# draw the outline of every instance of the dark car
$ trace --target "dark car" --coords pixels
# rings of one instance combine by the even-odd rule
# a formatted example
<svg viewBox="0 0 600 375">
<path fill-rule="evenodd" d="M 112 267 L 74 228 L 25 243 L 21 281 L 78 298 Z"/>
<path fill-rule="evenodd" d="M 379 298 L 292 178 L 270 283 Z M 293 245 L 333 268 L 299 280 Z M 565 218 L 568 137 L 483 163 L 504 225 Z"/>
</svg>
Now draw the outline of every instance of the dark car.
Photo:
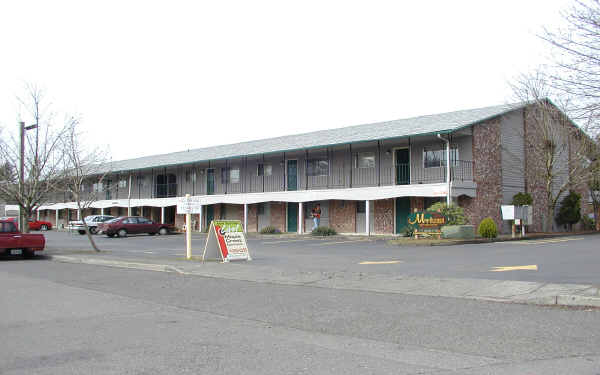
<svg viewBox="0 0 600 375">
<path fill-rule="evenodd" d="M 98 224 L 98 233 L 103 233 L 110 237 L 117 235 L 119 237 L 125 237 L 129 234 L 133 234 L 148 233 L 149 235 L 153 235 L 157 234 L 164 235 L 168 234 L 173 228 L 171 225 L 158 223 L 153 222 L 153 221 L 143 217 L 129 216 L 123 216 Z"/>
</svg>

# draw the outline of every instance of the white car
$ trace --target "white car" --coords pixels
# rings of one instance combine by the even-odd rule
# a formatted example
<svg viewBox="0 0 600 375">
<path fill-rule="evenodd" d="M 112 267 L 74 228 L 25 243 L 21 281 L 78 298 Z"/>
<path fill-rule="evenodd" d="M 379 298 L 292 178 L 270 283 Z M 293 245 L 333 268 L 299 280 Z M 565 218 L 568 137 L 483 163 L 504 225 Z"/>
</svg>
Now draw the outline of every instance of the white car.
<svg viewBox="0 0 600 375">
<path fill-rule="evenodd" d="M 91 234 L 97 234 L 97 225 L 108 220 L 114 219 L 114 216 L 108 215 L 92 215 L 84 217 L 84 219 L 89 229 Z M 76 231 L 83 236 L 85 233 L 85 227 L 83 221 L 70 221 L 69 224 L 69 229 Z"/>
</svg>

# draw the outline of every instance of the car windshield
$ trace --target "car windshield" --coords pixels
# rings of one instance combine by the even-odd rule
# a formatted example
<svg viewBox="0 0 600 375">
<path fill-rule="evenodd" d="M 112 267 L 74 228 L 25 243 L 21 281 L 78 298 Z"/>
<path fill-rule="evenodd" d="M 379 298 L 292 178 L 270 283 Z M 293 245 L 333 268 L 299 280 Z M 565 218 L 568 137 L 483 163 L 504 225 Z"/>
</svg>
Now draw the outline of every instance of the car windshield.
<svg viewBox="0 0 600 375">
<path fill-rule="evenodd" d="M 116 218 L 105 221 L 105 223 L 113 223 L 118 221 L 122 219 L 123 218 L 120 217 Z"/>
</svg>

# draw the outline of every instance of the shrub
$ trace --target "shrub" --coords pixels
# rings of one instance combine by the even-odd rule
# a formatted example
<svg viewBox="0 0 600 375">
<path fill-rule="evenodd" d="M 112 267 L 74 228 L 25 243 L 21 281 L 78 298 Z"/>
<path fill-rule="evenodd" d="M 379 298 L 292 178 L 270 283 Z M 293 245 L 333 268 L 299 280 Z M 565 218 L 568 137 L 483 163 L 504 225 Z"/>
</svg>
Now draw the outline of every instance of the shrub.
<svg viewBox="0 0 600 375">
<path fill-rule="evenodd" d="M 439 212 L 447 218 L 447 225 L 464 225 L 468 223 L 468 220 L 465 215 L 462 207 L 455 205 L 450 205 L 449 208 L 445 202 L 437 202 L 429 207 L 426 211 L 435 211 Z"/>
<path fill-rule="evenodd" d="M 583 225 L 584 230 L 595 230 L 595 228 L 596 228 L 594 219 L 584 215 L 583 217 L 582 215 L 581 221 Z"/>
<path fill-rule="evenodd" d="M 519 192 L 513 196 L 512 202 L 512 206 L 513 205 L 517 206 L 532 205 L 533 200 L 532 197 L 529 193 L 523 193 Z"/>
<path fill-rule="evenodd" d="M 260 231 L 261 234 L 278 234 L 282 232 L 277 228 L 273 226 L 267 226 L 263 228 Z"/>
<path fill-rule="evenodd" d="M 403 233 L 403 236 L 406 237 L 413 237 L 415 229 L 413 226 L 406 226 L 401 229 L 401 233 Z"/>
<path fill-rule="evenodd" d="M 492 218 L 488 217 L 488 218 L 483 219 L 480 224 L 478 230 L 478 232 L 481 237 L 488 238 L 496 238 L 498 234 L 497 228 L 496 224 Z"/>
<path fill-rule="evenodd" d="M 562 200 L 560 208 L 558 214 L 556 218 L 557 223 L 561 225 L 568 225 L 570 230 L 572 229 L 572 225 L 578 222 L 581 218 L 581 195 L 573 191 L 569 191 L 571 192 Z"/>
<path fill-rule="evenodd" d="M 337 233 L 334 229 L 326 226 L 319 226 L 311 232 L 312 235 L 317 236 L 327 236 L 336 235 Z"/>
</svg>

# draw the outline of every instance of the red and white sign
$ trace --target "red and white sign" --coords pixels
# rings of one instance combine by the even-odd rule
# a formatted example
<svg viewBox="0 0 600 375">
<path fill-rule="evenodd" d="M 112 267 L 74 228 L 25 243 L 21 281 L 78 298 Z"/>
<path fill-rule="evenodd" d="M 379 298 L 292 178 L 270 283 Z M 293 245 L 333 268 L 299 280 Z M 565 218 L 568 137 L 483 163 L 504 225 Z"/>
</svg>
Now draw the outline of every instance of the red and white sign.
<svg viewBox="0 0 600 375">
<path fill-rule="evenodd" d="M 204 249 L 203 260 L 221 260 L 225 262 L 232 260 L 251 260 L 240 220 L 219 220 L 217 221 L 212 221 L 208 233 L 207 241 Z"/>
</svg>

